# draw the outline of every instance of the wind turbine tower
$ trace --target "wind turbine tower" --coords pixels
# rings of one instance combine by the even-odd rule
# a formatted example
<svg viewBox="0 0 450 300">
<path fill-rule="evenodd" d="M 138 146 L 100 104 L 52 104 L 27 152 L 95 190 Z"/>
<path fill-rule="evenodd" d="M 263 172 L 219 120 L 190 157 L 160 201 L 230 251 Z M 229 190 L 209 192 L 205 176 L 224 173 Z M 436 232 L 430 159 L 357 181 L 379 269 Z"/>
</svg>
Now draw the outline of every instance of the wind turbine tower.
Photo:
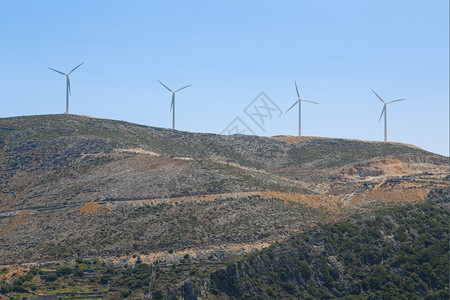
<svg viewBox="0 0 450 300">
<path fill-rule="evenodd" d="M 49 67 L 49 69 L 54 71 L 62 75 L 66 76 L 66 114 L 69 114 L 69 96 L 71 93 L 70 83 L 70 79 L 69 75 L 84 63 L 85 62 L 83 62 L 71 70 L 70 72 L 66 73 L 65 73 Z"/>
<path fill-rule="evenodd" d="M 384 104 L 383 107 L 382 113 L 381 113 L 379 121 L 380 122 L 383 115 L 384 113 L 384 140 L 386 143 L 387 139 L 387 106 L 388 104 L 400 101 L 407 100 L 405 99 L 399 99 L 386 102 L 373 90 L 372 90 L 373 92 L 382 103 Z"/>
<path fill-rule="evenodd" d="M 160 81 L 158 79 L 158 82 L 162 85 L 168 90 L 172 93 L 171 107 L 170 111 L 171 109 L 173 116 L 172 125 L 172 129 L 175 129 L 175 94 L 179 91 L 188 87 L 192 85 L 193 84 L 185 86 L 174 91 L 172 90 Z"/>
<path fill-rule="evenodd" d="M 312 101 L 304 99 L 301 98 L 299 94 L 298 88 L 296 82 L 297 81 L 294 81 L 297 95 L 298 99 L 286 112 L 286 113 L 290 110 L 298 103 L 299 109 L 299 131 L 298 135 L 300 138 L 301 134 L 301 101 L 308 102 L 316 104 L 320 104 L 319 103 Z"/>
</svg>

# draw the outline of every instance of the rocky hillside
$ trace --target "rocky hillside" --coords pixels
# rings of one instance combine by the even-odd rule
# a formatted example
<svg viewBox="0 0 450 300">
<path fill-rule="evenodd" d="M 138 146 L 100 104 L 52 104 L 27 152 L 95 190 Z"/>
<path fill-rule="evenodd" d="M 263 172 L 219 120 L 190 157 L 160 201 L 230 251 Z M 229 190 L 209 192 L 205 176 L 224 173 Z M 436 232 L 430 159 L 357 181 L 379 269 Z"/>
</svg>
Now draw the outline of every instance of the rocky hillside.
<svg viewBox="0 0 450 300">
<path fill-rule="evenodd" d="M 296 236 L 262 251 L 250 254 L 244 259 L 210 275 L 210 291 L 214 298 L 225 299 L 237 298 L 242 299 L 268 298 L 285 299 L 291 297 L 298 299 L 329 299 L 333 298 L 364 299 L 448 299 L 449 287 L 449 231 L 448 193 L 442 199 L 447 203 L 437 203 L 433 201 L 423 204 L 385 209 L 370 216 L 355 215 L 344 221 L 317 228 L 309 232 Z"/>
<path fill-rule="evenodd" d="M 270 191 L 327 193 L 331 191 L 341 192 L 340 185 L 344 184 L 375 181 L 391 177 L 431 175 L 446 172 L 448 158 L 433 154 L 412 146 L 394 143 L 367 142 L 337 139 L 280 137 L 270 138 L 243 135 L 229 136 L 183 132 L 143 126 L 124 122 L 71 115 L 48 115 L 0 119 L 0 174 L 1 208 L 25 208 L 37 206 L 57 206 L 63 203 L 77 203 L 111 199 L 142 199 L 263 190 Z"/>
<path fill-rule="evenodd" d="M 61 261 L 57 263 L 20 267 L 8 267 L 0 270 L 0 298 L 36 295 L 46 295 L 55 297 L 75 299 L 124 299 L 337 299 L 448 299 L 449 259 L 448 255 L 449 243 L 449 190 L 433 190 L 423 203 L 393 207 L 364 214 L 357 214 L 338 222 L 318 226 L 259 251 L 255 251 L 240 259 L 234 259 L 225 266 L 215 263 L 214 256 L 224 253 L 219 251 L 209 252 L 204 250 L 203 255 L 193 255 L 187 251 L 177 253 L 169 249 L 165 258 L 155 256 L 151 262 L 143 262 L 144 255 L 136 256 L 134 261 L 125 263 L 120 259 L 114 262 L 96 258 Z"/>
<path fill-rule="evenodd" d="M 405 144 L 319 138 L 232 136 L 186 132 L 143 126 L 131 123 L 72 115 L 46 115 L 0 119 L 0 264 L 19 264 L 81 257 L 86 258 L 100 257 L 114 262 L 118 256 L 130 260 L 134 256 L 151 263 L 156 257 L 174 261 L 166 252 L 183 253 L 188 250 L 192 257 L 210 257 L 212 262 L 222 263 L 230 258 L 286 238 L 292 235 L 356 212 L 364 212 L 381 207 L 424 201 L 431 191 L 446 186 L 445 178 L 448 174 L 448 158 Z"/>
</svg>

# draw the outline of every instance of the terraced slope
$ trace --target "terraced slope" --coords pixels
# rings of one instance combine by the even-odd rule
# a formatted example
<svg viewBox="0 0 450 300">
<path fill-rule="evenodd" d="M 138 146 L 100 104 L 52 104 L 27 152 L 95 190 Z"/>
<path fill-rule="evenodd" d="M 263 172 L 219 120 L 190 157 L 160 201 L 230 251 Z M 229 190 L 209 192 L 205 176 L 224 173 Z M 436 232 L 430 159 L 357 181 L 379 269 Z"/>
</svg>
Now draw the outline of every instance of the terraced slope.
<svg viewBox="0 0 450 300">
<path fill-rule="evenodd" d="M 216 260 L 225 254 L 225 250 L 237 249 L 236 244 L 221 245 L 221 249 L 204 248 L 198 249 L 186 248 L 179 251 L 170 250 L 153 254 L 151 258 L 142 254 L 136 254 L 128 259 L 125 255 L 108 260 L 101 258 L 68 260 L 29 266 L 9 266 L 0 270 L 0 300 L 35 295 L 52 295 L 66 299 L 124 299 L 289 299 L 448 299 L 449 251 L 449 197 L 448 190 L 438 189 L 432 192 L 423 203 L 393 207 L 360 215 L 353 215 L 341 221 L 318 226 L 270 246 L 257 243 L 249 244 L 248 248 L 255 250 L 264 247 L 262 251 L 254 251 L 242 257 L 245 251 L 236 252 L 235 257 L 225 265 Z M 94 213 L 99 207 L 84 207 L 83 214 Z"/>
<path fill-rule="evenodd" d="M 184 132 L 144 126 L 120 121 L 98 119 L 73 115 L 46 115 L 0 119 L 0 264 L 8 264 L 79 257 L 112 257 L 140 253 L 150 259 L 158 251 L 207 248 L 239 244 L 243 250 L 257 242 L 268 243 L 355 212 L 361 212 L 385 206 L 424 201 L 431 190 L 447 185 L 444 179 L 448 174 L 448 158 L 433 154 L 410 145 L 320 138 L 233 136 Z"/>
</svg>

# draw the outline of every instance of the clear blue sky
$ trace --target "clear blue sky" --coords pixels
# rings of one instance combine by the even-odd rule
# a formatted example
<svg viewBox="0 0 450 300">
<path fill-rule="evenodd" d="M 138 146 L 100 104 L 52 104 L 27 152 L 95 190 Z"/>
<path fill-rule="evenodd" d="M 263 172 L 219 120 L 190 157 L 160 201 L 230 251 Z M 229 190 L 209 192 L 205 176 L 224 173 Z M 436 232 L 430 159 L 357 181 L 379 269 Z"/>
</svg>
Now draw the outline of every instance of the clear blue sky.
<svg viewBox="0 0 450 300">
<path fill-rule="evenodd" d="M 298 110 L 267 119 L 262 131 L 245 113 L 244 109 L 262 91 L 285 112 L 296 99 L 294 81 L 298 82 L 301 95 L 320 104 L 302 104 L 302 135 L 375 140 L 383 140 L 383 123 L 378 121 L 383 105 L 372 93 L 372 88 L 384 99 L 408 98 L 404 101 L 388 106 L 388 140 L 413 144 L 436 153 L 449 155 L 449 0 L 415 0 L 233 1 L 23 1 L 7 0 L 2 2 L 0 13 L 1 58 L 0 85 L 0 117 L 63 113 L 65 109 L 65 78 L 46 67 L 68 71 L 81 62 L 87 62 L 72 74 L 71 113 L 114 119 L 161 127 L 171 127 L 170 93 L 157 83 L 159 79 L 173 89 L 194 84 L 177 95 L 177 129 L 190 131 L 220 133 L 238 116 L 258 135 L 297 135 Z"/>
</svg>

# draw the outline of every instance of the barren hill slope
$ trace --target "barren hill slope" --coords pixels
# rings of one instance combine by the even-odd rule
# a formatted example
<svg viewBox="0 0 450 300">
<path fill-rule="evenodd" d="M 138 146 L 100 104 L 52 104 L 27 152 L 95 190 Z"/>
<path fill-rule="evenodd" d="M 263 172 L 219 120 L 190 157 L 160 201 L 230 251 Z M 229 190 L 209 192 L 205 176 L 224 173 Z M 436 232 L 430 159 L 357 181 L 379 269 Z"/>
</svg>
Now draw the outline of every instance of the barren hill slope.
<svg viewBox="0 0 450 300">
<path fill-rule="evenodd" d="M 350 213 L 386 205 L 422 201 L 432 190 L 446 185 L 445 179 L 448 174 L 448 159 L 412 146 L 402 144 L 318 138 L 301 139 L 282 137 L 271 138 L 239 135 L 231 136 L 186 132 L 143 126 L 126 122 L 71 115 L 45 115 L 0 119 L 0 264 L 83 256 L 113 256 L 140 253 L 145 255 L 169 249 L 195 248 L 274 241 Z"/>
</svg>

